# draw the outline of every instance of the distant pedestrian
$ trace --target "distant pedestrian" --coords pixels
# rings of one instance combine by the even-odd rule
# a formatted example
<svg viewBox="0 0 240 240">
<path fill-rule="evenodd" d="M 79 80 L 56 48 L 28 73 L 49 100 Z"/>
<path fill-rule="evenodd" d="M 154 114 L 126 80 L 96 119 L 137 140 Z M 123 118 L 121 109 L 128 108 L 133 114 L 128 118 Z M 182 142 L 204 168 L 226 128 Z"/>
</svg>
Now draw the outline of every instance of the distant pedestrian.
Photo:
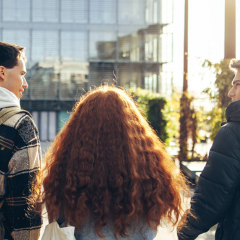
<svg viewBox="0 0 240 240">
<path fill-rule="evenodd" d="M 208 231 L 212 226 L 218 223 L 218 225 L 215 237 L 216 240 L 240 240 L 240 60 L 233 59 L 230 63 L 230 68 L 235 72 L 235 76 L 232 82 L 232 87 L 228 94 L 228 95 L 233 101 L 226 110 L 226 117 L 227 121 L 219 130 L 215 138 L 209 154 L 209 158 L 205 167 L 201 174 L 193 197 L 191 203 L 191 207 L 190 211 L 195 215 L 195 218 L 186 213 L 187 219 L 187 223 L 183 227 L 178 229 L 178 234 L 179 240 L 191 240 L 196 239 L 198 235 Z"/>
<path fill-rule="evenodd" d="M 39 201 L 46 206 L 50 222 L 56 221 L 61 225 L 65 226 L 69 224 L 75 227 L 75 236 L 77 240 L 100 239 L 140 239 L 153 240 L 157 233 L 157 227 L 164 221 L 169 221 L 173 224 L 177 224 L 182 206 L 181 193 L 187 189 L 184 179 L 166 152 L 164 146 L 137 108 L 133 100 L 122 90 L 116 87 L 103 86 L 85 94 L 77 104 L 69 120 L 58 135 L 46 155 L 46 167 L 38 174 L 38 184 L 35 188 L 35 202 Z M 41 192 L 42 183 L 44 191 Z"/>
<path fill-rule="evenodd" d="M 40 215 L 26 216 L 28 206 L 27 201 L 31 188 L 31 182 L 40 168 L 41 160 L 40 141 L 39 143 L 38 131 L 29 113 L 21 111 L 20 104 L 20 99 L 24 91 L 28 86 L 25 77 L 26 72 L 24 48 L 16 45 L 0 42 L 0 132 L 0 219 L 1 233 L 0 239 L 4 239 L 27 240 L 34 240 L 38 239 L 40 233 L 41 221 Z M 3 235 L 5 230 L 5 238 Z"/>
</svg>

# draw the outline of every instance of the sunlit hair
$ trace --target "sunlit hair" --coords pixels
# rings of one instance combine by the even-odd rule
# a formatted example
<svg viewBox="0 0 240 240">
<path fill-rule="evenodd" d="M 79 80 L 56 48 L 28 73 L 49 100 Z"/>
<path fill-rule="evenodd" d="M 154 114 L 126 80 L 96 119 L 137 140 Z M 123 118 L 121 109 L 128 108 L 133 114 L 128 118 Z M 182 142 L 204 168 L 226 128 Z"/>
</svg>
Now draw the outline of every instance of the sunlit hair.
<svg viewBox="0 0 240 240">
<path fill-rule="evenodd" d="M 240 60 L 235 59 L 231 59 L 229 66 L 230 69 L 236 72 L 236 71 L 240 69 Z"/>
<path fill-rule="evenodd" d="M 18 60 L 22 57 L 25 62 L 27 62 L 27 60 L 25 56 L 25 48 L 21 46 L 19 46 L 12 44 L 4 42 L 0 42 L 0 66 L 3 66 L 10 69 L 14 67 L 18 64 Z"/>
<path fill-rule="evenodd" d="M 133 100 L 122 90 L 116 87 L 102 86 L 85 94 L 76 105 L 70 118 L 56 138 L 46 154 L 46 167 L 39 172 L 35 188 L 33 192 L 33 203 L 40 202 L 45 204 L 51 221 L 58 219 L 60 211 L 64 209 L 65 221 L 79 228 L 91 217 L 95 231 L 99 236 L 103 237 L 101 230 L 107 223 L 112 223 L 115 236 L 126 237 L 131 229 L 143 222 L 154 229 L 164 220 L 169 220 L 174 226 L 179 219 L 182 208 L 182 202 L 181 195 L 182 191 L 187 189 L 185 181 L 166 152 L 163 144 L 141 114 Z M 41 193 L 41 184 L 43 184 L 44 191 Z"/>
</svg>

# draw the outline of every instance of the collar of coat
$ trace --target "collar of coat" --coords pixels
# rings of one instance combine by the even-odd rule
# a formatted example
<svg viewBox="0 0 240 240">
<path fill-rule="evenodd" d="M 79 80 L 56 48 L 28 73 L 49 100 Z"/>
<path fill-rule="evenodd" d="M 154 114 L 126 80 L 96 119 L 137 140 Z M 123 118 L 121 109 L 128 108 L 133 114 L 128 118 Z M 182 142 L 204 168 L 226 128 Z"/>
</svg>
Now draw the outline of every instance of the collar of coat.
<svg viewBox="0 0 240 240">
<path fill-rule="evenodd" d="M 223 125 L 227 123 L 228 122 L 240 122 L 240 99 L 238 100 L 237 100 L 231 103 L 230 104 L 227 108 L 225 114 L 225 115 L 227 122 L 224 122 L 220 125 Z"/>
</svg>

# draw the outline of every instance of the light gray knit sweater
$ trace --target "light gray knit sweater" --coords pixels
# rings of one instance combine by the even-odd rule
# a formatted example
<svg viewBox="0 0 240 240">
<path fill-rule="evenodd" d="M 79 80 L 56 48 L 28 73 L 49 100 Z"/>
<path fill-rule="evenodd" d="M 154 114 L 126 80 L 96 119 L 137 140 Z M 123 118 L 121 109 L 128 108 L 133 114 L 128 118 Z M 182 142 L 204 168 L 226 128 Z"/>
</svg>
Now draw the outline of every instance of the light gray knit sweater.
<svg viewBox="0 0 240 240">
<path fill-rule="evenodd" d="M 110 224 L 102 228 L 102 234 L 106 237 L 104 238 L 100 238 L 95 232 L 90 220 L 88 220 L 84 225 L 80 232 L 75 232 L 75 236 L 76 240 L 116 240 Z M 121 240 L 152 240 L 156 237 L 157 233 L 158 232 L 150 228 L 148 224 L 147 224 L 143 227 L 141 231 L 140 230 L 143 224 L 139 224 L 136 229 L 134 233 L 128 232 L 131 234 L 130 236 L 125 238 L 119 237 L 116 239 Z M 61 227 L 64 227 L 64 222 L 63 218 L 59 218 L 58 222 Z"/>
</svg>

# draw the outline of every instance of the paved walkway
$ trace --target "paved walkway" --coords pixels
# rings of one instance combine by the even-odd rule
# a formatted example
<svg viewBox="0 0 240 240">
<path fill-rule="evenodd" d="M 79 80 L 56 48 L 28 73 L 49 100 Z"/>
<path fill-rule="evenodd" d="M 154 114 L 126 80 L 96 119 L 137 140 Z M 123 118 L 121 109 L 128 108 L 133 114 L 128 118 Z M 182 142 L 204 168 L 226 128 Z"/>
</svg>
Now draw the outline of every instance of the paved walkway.
<svg viewBox="0 0 240 240">
<path fill-rule="evenodd" d="M 154 240 L 178 240 L 176 231 L 176 227 L 172 232 L 172 229 L 168 228 L 162 228 L 160 227 L 158 231 L 158 233 Z M 214 226 L 206 233 L 200 235 L 196 240 L 214 240 L 215 238 L 215 236 L 216 226 Z"/>
</svg>

